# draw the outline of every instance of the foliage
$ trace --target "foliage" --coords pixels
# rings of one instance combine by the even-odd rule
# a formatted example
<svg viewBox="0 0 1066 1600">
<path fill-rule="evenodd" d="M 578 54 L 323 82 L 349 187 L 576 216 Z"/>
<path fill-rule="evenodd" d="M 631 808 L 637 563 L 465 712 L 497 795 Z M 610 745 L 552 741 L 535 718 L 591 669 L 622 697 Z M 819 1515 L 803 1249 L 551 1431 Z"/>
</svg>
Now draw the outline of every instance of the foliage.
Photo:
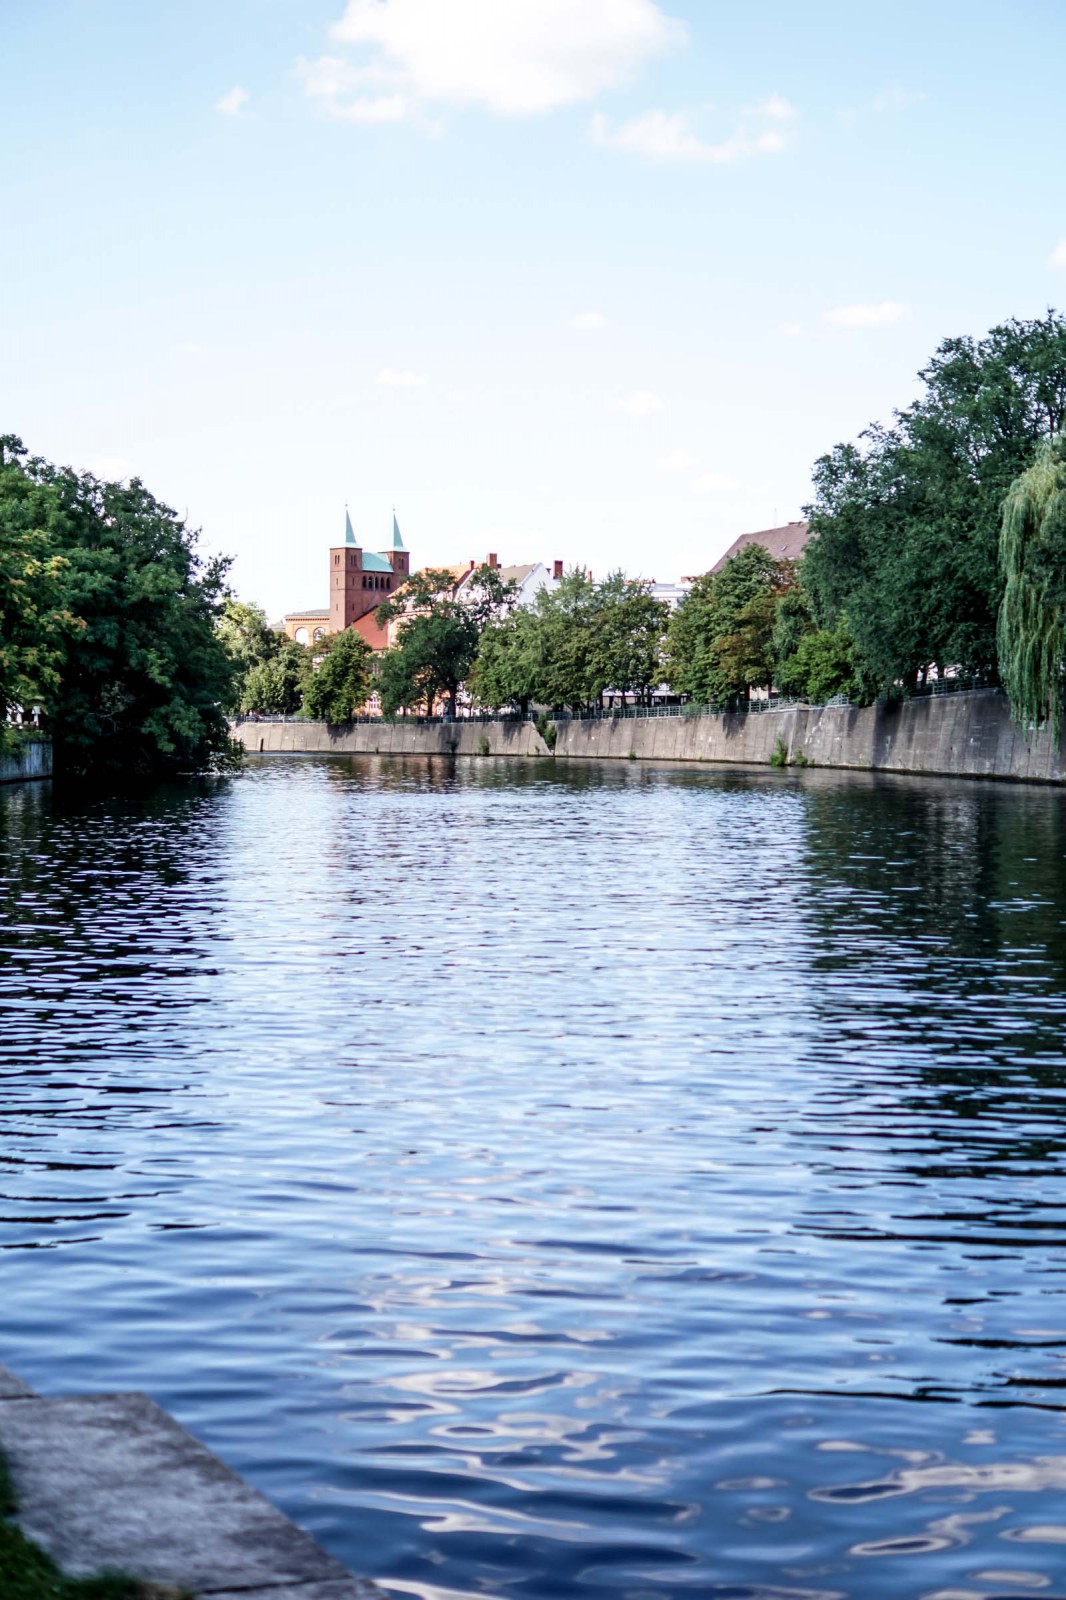
<svg viewBox="0 0 1066 1600">
<path fill-rule="evenodd" d="M 258 697 L 249 691 L 249 681 L 261 668 L 274 661 L 283 647 L 281 636 L 269 626 L 265 612 L 258 606 L 230 598 L 225 601 L 217 626 L 217 632 L 232 665 L 232 686 L 226 710 L 262 710 L 273 709 L 257 702 L 263 698 L 264 679 L 258 680 Z"/>
<path fill-rule="evenodd" d="M 309 671 L 308 651 L 301 645 L 287 639 L 281 641 L 275 655 L 248 668 L 241 683 L 238 707 L 240 711 L 293 716 L 301 709 L 304 687 Z"/>
<path fill-rule="evenodd" d="M 452 572 L 430 568 L 415 574 L 375 613 L 380 626 L 399 619 L 398 641 L 385 657 L 398 655 L 402 660 L 383 668 L 381 691 L 385 714 L 424 704 L 430 715 L 438 698 L 446 698 L 450 716 L 456 715 L 459 689 L 471 673 L 483 633 L 515 600 L 518 585 L 501 577 L 499 570 L 486 564 L 477 568 L 459 588 Z"/>
<path fill-rule="evenodd" d="M 58 688 L 67 639 L 81 626 L 65 604 L 64 580 L 68 563 L 55 550 L 44 525 L 48 518 L 47 492 L 24 473 L 19 460 L 24 451 L 19 441 L 8 435 L 0 439 L 0 754 L 13 747 L 14 737 L 6 722 L 8 713 L 39 704 Z"/>
<path fill-rule="evenodd" d="M 532 703 L 580 711 L 601 700 L 607 690 L 645 700 L 662 677 L 662 641 L 669 608 L 651 595 L 648 584 L 629 581 L 618 571 L 596 584 L 582 568 L 573 568 L 556 586 L 539 591 L 532 606 L 489 625 L 482 639 L 471 684 L 480 703 L 496 709 L 509 704 L 525 712 Z"/>
<path fill-rule="evenodd" d="M 482 735 L 479 739 L 477 749 L 478 756 L 487 757 L 491 752 L 491 748 L 489 740 L 486 736 Z"/>
<path fill-rule="evenodd" d="M 540 713 L 535 720 L 535 727 L 538 733 L 550 751 L 554 750 L 558 735 L 558 728 L 556 723 L 548 718 L 545 713 Z"/>
<path fill-rule="evenodd" d="M 232 666 L 214 628 L 224 600 L 227 561 L 198 557 L 195 537 L 171 509 L 155 499 L 137 478 L 127 484 L 107 483 L 27 455 L 19 441 L 7 438 L 0 478 L 0 525 L 32 532 L 33 559 L 44 563 L 49 577 L 44 600 L 47 667 L 34 667 L 54 739 L 58 772 L 130 777 L 196 769 L 229 758 L 232 749 L 223 707 L 231 691 Z M 52 656 L 61 634 L 62 652 Z"/>
<path fill-rule="evenodd" d="M 64 1576 L 48 1556 L 28 1539 L 13 1523 L 7 1520 L 17 1509 L 6 1462 L 0 1456 L 0 1593 L 4 1600 L 147 1600 L 145 1586 L 134 1580 L 113 1574 L 75 1580 Z"/>
<path fill-rule="evenodd" d="M 375 654 L 364 638 L 353 629 L 326 636 L 315 648 L 315 658 L 309 658 L 304 680 L 303 707 L 308 717 L 334 724 L 348 723 L 368 699 L 372 688 L 371 663 Z"/>
<path fill-rule="evenodd" d="M 834 631 L 844 613 L 854 640 L 857 671 L 873 693 L 912 687 L 935 665 L 993 679 L 997 673 L 996 618 L 1001 592 L 998 550 L 1002 503 L 1010 484 L 1031 462 L 1040 443 L 1060 430 L 1066 413 L 1066 319 L 1050 310 L 1044 319 L 1012 320 L 992 329 L 984 339 L 946 339 L 919 375 L 925 392 L 887 427 L 873 425 L 856 444 L 840 444 L 815 464 L 813 504 L 807 508 L 814 537 L 805 554 L 802 571 L 816 623 Z"/>
<path fill-rule="evenodd" d="M 1062 729 L 1064 674 L 1066 670 L 1066 438 L 1061 434 L 1041 445 L 1034 462 L 1013 484 L 1005 500 L 1000 541 L 1000 556 L 1005 584 L 998 624 L 999 661 L 1013 716 L 1023 724 L 1040 725 L 1050 720 L 1057 741 Z"/>
<path fill-rule="evenodd" d="M 494 709 L 514 707 L 524 715 L 537 695 L 542 666 L 543 640 L 537 612 L 522 606 L 489 622 L 481 637 L 469 684 L 472 695 L 479 704 Z"/>
<path fill-rule="evenodd" d="M 770 756 L 770 765 L 776 768 L 785 768 L 788 764 L 788 747 L 783 737 L 778 736 L 773 750 Z"/>
<path fill-rule="evenodd" d="M 753 543 L 744 547 L 718 570 L 698 578 L 672 617 L 666 635 L 666 676 L 671 688 L 699 703 L 722 703 L 736 696 L 746 697 L 752 688 L 771 684 L 774 674 L 774 635 L 777 601 L 796 583 L 792 563 L 777 561 L 764 547 Z"/>
</svg>

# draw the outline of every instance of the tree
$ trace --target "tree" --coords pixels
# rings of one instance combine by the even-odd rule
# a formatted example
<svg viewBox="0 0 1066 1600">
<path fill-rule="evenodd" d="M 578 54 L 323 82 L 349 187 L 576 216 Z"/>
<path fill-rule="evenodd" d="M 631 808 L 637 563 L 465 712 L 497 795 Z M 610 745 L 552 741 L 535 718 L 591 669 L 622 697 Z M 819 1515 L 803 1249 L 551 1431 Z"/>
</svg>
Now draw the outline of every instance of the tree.
<svg viewBox="0 0 1066 1600">
<path fill-rule="evenodd" d="M 1001 323 L 983 339 L 947 338 L 919 375 L 925 391 L 913 405 L 896 413 L 892 426 L 868 428 L 857 444 L 841 444 L 814 465 L 815 502 L 807 509 L 814 537 L 805 554 L 803 572 L 817 624 L 832 632 L 846 612 L 860 672 L 878 692 L 914 686 L 934 665 L 996 679 L 996 618 L 1003 586 L 997 558 L 1003 500 L 1012 482 L 1032 461 L 1040 443 L 1060 430 L 1066 417 L 1066 319 L 1050 310 L 1045 318 Z"/>
<path fill-rule="evenodd" d="M 1040 446 L 1034 463 L 1018 477 L 1005 498 L 999 550 L 1005 583 L 998 623 L 999 668 L 1016 721 L 1037 726 L 1050 721 L 1057 741 L 1062 730 L 1064 678 L 1066 670 L 1066 439 L 1061 433 Z"/>
<path fill-rule="evenodd" d="M 670 620 L 666 638 L 666 678 L 674 690 L 699 703 L 722 703 L 739 696 L 746 699 L 752 687 L 769 686 L 773 676 L 773 638 L 776 600 L 796 581 L 792 563 L 777 561 L 763 546 L 753 543 L 744 547 L 718 570 L 698 578 Z"/>
<path fill-rule="evenodd" d="M 542 637 L 535 611 L 522 606 L 487 625 L 481 637 L 470 681 L 471 692 L 478 703 L 494 710 L 511 707 L 525 715 L 538 694 L 542 671 Z"/>
<path fill-rule="evenodd" d="M 233 684 L 228 709 L 266 709 L 254 704 L 255 696 L 250 700 L 247 686 L 250 676 L 273 660 L 282 648 L 282 637 L 268 624 L 265 612 L 258 606 L 228 598 L 225 603 L 216 629 L 232 664 Z M 257 694 L 261 700 L 266 679 L 259 677 Z"/>
<path fill-rule="evenodd" d="M 652 689 L 661 682 L 663 673 L 663 643 L 669 612 L 667 603 L 654 599 L 648 583 L 628 581 L 620 571 L 608 576 L 599 586 L 595 599 L 592 626 L 592 687 L 598 700 L 607 689 L 625 696 L 633 693 L 639 703 L 649 703 Z"/>
<path fill-rule="evenodd" d="M 335 724 L 348 723 L 367 701 L 372 689 L 371 663 L 375 655 L 368 643 L 354 629 L 327 636 L 317 645 L 315 658 L 308 658 L 303 691 L 303 707 L 309 717 Z"/>
<path fill-rule="evenodd" d="M 250 667 L 244 676 L 240 691 L 238 709 L 242 712 L 254 712 L 292 716 L 301 709 L 304 685 L 308 675 L 307 652 L 303 646 L 287 639 L 280 644 L 276 654 Z"/>
<path fill-rule="evenodd" d="M 18 441 L 7 441 L 0 493 L 5 503 L 0 520 L 24 514 L 28 502 L 33 529 L 43 535 L 54 562 L 50 569 L 62 591 L 62 612 L 78 622 L 66 633 L 61 660 L 44 688 L 44 704 L 53 735 L 57 772 L 129 777 L 195 770 L 230 757 L 232 749 L 224 708 L 230 692 L 233 669 L 215 628 L 225 596 L 226 560 L 199 558 L 195 534 L 136 478 L 126 484 L 106 483 L 27 455 Z"/>
<path fill-rule="evenodd" d="M 48 488 L 34 484 L 19 465 L 25 449 L 13 435 L 0 438 L 0 753 L 11 744 L 13 736 L 7 724 L 8 714 L 43 703 L 58 687 L 67 638 L 81 626 L 64 603 L 65 560 L 55 552 L 45 526 L 51 513 Z"/>
<path fill-rule="evenodd" d="M 486 628 L 514 603 L 518 585 L 502 578 L 498 569 L 485 564 L 478 568 L 458 587 L 453 573 L 439 569 L 427 569 L 412 576 L 405 585 L 378 608 L 376 618 L 381 627 L 399 618 L 398 640 L 394 648 L 404 660 L 383 670 L 383 708 L 389 706 L 388 714 L 402 706 L 425 703 L 430 715 L 438 697 L 447 699 L 449 716 L 456 716 L 459 690 L 472 671 L 481 637 Z M 414 698 L 393 703 L 393 688 L 403 684 Z"/>
</svg>

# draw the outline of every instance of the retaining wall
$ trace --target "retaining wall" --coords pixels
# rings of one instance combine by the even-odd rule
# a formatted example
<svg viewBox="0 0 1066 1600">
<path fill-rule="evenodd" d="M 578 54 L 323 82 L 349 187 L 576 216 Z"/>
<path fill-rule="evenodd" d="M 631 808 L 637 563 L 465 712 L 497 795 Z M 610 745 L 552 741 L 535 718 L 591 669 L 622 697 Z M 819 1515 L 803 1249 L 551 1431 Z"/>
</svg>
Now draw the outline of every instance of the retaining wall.
<svg viewBox="0 0 1066 1600">
<path fill-rule="evenodd" d="M 22 745 L 17 756 L 0 757 L 0 784 L 48 778 L 52 776 L 52 744 L 47 741 L 34 741 Z"/>
<path fill-rule="evenodd" d="M 484 739 L 492 755 L 532 756 L 550 753 L 532 723 L 512 722 L 431 724 L 423 726 L 402 723 L 358 724 L 338 729 L 321 722 L 295 721 L 287 722 L 252 722 L 233 724 L 233 736 L 251 753 L 463 754 L 480 755 Z"/>
<path fill-rule="evenodd" d="M 793 708 L 777 712 L 743 715 L 624 718 L 559 723 L 555 757 L 695 761 L 768 765 L 780 738 L 791 762 L 800 754 L 818 766 L 1066 783 L 1066 753 L 1046 728 L 1030 739 L 1011 722 L 1006 697 L 998 691 L 984 690 L 867 707 Z M 337 731 L 317 722 L 240 723 L 233 733 L 252 752 L 351 752 L 391 754 L 477 754 L 484 739 L 491 755 L 546 755 L 548 749 L 531 723 L 461 723 L 440 725 L 366 724 Z"/>
</svg>

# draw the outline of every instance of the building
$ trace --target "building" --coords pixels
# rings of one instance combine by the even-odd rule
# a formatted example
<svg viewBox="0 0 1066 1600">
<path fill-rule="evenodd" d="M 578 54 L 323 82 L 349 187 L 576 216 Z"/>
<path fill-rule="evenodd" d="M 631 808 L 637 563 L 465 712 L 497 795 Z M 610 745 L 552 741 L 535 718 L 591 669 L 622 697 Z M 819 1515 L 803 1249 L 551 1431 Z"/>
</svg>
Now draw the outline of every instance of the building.
<svg viewBox="0 0 1066 1600">
<path fill-rule="evenodd" d="M 718 572 L 726 561 L 734 557 L 744 548 L 752 544 L 762 545 L 776 560 L 797 561 L 810 539 L 810 527 L 808 522 L 799 519 L 781 526 L 740 535 L 709 570 L 713 573 Z"/>
<path fill-rule="evenodd" d="M 364 551 L 356 539 L 349 515 L 346 508 L 344 543 L 330 548 L 329 608 L 322 610 L 295 611 L 286 615 L 282 627 L 288 637 L 302 644 L 312 644 L 326 635 L 354 628 L 376 650 L 384 649 L 388 643 L 386 630 L 375 621 L 375 610 L 410 576 L 409 558 L 394 513 L 391 548 L 377 553 Z"/>
</svg>

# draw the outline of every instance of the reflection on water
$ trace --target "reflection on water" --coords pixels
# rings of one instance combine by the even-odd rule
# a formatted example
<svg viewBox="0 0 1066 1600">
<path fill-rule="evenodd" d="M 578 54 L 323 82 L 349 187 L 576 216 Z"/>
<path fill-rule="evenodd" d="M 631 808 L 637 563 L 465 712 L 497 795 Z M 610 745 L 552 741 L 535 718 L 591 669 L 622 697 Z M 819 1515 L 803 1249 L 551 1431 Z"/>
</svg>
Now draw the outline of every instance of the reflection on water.
<svg viewBox="0 0 1066 1600">
<path fill-rule="evenodd" d="M 0 792 L 1 1357 L 49 1392 L 143 1386 L 355 1567 L 419 1599 L 709 1596 L 957 1600 L 1066 1595 L 1066 961 L 1063 797 L 1037 789 L 846 776 L 536 762 L 264 758 L 244 778 L 127 801 L 55 804 L 43 787 Z"/>
</svg>

